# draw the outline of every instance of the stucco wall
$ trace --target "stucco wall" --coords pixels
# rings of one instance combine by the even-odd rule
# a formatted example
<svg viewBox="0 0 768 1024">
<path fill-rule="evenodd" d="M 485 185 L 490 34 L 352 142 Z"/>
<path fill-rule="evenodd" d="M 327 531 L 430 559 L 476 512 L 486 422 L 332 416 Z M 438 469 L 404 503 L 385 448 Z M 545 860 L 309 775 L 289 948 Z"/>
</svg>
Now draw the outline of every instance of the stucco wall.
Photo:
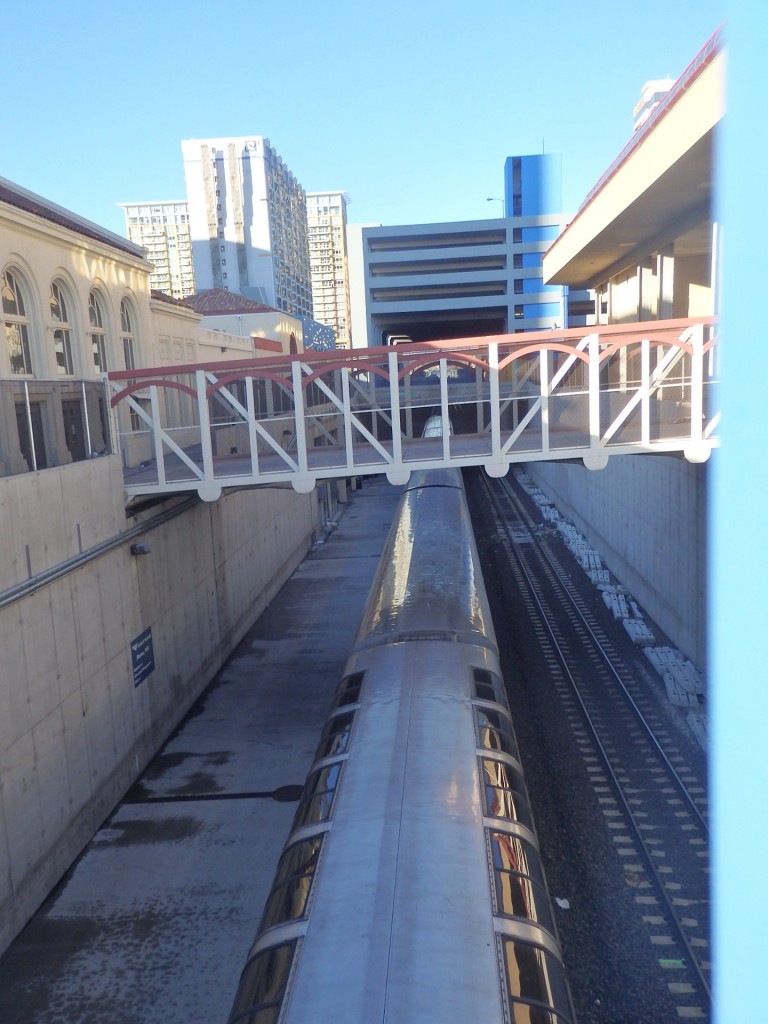
<svg viewBox="0 0 768 1024">
<path fill-rule="evenodd" d="M 563 513 L 588 539 L 601 554 L 606 565 L 627 588 L 649 617 L 658 623 L 680 650 L 701 669 L 706 670 L 706 559 L 707 467 L 664 456 L 630 456 L 610 458 L 606 469 L 594 473 L 580 466 L 555 463 L 531 463 L 525 468 Z"/>
<path fill-rule="evenodd" d="M 158 508 L 143 513 L 146 529 L 139 537 L 120 539 L 138 520 L 124 518 L 120 459 L 112 457 L 0 480 L 0 519 L 5 525 L 0 562 L 0 651 L 0 952 L 20 929 L 225 660 L 242 635 L 309 548 L 317 523 L 317 497 L 284 489 L 240 491 L 211 504 L 199 503 L 161 525 L 151 525 Z M 151 626 L 155 670 L 135 687 L 130 642 Z M 130 555 L 130 542 L 145 542 L 151 553 L 137 557 Z M 12 591 L 30 578 L 42 584 L 19 597 Z M 63 565 L 65 572 L 48 584 L 38 575 Z M 75 560 L 88 551 L 93 555 L 78 567 Z"/>
</svg>

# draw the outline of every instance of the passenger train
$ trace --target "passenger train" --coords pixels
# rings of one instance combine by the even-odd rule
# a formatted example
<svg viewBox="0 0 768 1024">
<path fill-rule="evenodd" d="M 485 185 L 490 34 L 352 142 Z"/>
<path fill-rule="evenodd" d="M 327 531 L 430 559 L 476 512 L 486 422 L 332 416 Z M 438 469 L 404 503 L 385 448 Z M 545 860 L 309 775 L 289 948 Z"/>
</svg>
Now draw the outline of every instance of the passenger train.
<svg viewBox="0 0 768 1024">
<path fill-rule="evenodd" d="M 497 648 L 460 474 L 451 470 L 416 474 L 402 496 L 358 632 L 324 729 L 234 1002 L 228 1024 L 568 1024 L 575 1020 L 500 670 Z"/>
</svg>

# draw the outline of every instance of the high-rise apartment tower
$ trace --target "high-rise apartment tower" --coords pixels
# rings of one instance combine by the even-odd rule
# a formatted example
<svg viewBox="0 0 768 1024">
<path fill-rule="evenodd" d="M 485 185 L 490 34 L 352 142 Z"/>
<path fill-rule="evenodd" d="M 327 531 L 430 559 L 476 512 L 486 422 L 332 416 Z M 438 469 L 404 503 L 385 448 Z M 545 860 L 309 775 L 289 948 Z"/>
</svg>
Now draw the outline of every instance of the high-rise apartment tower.
<svg viewBox="0 0 768 1024">
<path fill-rule="evenodd" d="M 306 193 L 310 265 L 314 314 L 315 320 L 334 329 L 337 348 L 351 348 L 351 324 L 347 242 L 346 194 L 338 191 L 324 192 L 310 192 Z"/>
<path fill-rule="evenodd" d="M 304 190 L 265 137 L 247 137 L 186 140 L 182 143 L 196 285 L 199 290 L 223 288 L 298 316 L 312 317 L 312 301 L 307 238 L 307 216 Z"/>
<path fill-rule="evenodd" d="M 154 268 L 150 276 L 150 287 L 178 299 L 194 293 L 195 289 L 188 208 L 185 200 L 175 200 L 163 202 L 118 203 L 124 212 L 127 236 L 130 241 L 146 249 L 148 257 Z"/>
</svg>

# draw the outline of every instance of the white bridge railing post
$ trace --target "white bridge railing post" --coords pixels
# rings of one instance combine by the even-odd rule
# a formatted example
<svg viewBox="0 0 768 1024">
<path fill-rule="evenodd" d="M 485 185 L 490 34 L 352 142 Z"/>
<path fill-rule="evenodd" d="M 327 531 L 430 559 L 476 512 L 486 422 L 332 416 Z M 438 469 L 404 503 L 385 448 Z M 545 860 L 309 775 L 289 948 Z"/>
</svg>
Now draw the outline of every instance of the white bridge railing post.
<svg viewBox="0 0 768 1024">
<path fill-rule="evenodd" d="M 215 476 L 213 460 L 212 437 L 212 430 L 210 421 L 209 408 L 206 392 L 206 374 L 204 370 L 196 370 L 197 399 L 200 430 L 201 449 L 203 468 L 203 479 L 206 484 L 213 484 Z"/>
<path fill-rule="evenodd" d="M 390 351 L 388 355 L 390 399 L 393 465 L 398 468 L 402 468 L 402 436 L 400 418 L 400 405 L 397 355 L 395 351 Z"/>
<path fill-rule="evenodd" d="M 600 380 L 600 341 L 599 334 L 595 333 L 587 338 L 589 359 L 588 370 L 589 416 L 589 453 L 583 457 L 583 461 L 586 467 L 593 470 L 598 470 L 606 467 L 608 456 L 601 442 L 601 403 Z"/>
<path fill-rule="evenodd" d="M 499 360 L 499 347 L 497 342 L 490 342 L 488 348 L 489 380 L 490 414 L 491 424 L 491 461 L 498 462 L 502 461 L 501 444 L 500 413 L 500 388 L 498 364 Z"/>
<path fill-rule="evenodd" d="M 588 369 L 590 450 L 594 453 L 599 447 L 601 434 L 600 393 L 600 351 L 598 334 L 593 334 L 589 336 L 588 347 L 589 358 Z"/>
<path fill-rule="evenodd" d="M 650 402 L 651 380 L 650 357 L 650 340 L 647 336 L 641 340 L 641 379 L 640 383 L 641 393 L 641 442 L 644 447 L 650 446 Z"/>
<path fill-rule="evenodd" d="M 162 434 L 160 414 L 160 407 L 158 399 L 158 390 L 156 385 L 151 385 L 150 390 L 150 405 L 151 411 L 154 454 L 156 465 L 159 485 L 164 486 L 166 482 L 165 463 L 162 442 Z"/>
<path fill-rule="evenodd" d="M 450 436 L 449 421 L 448 380 L 448 366 L 447 359 L 441 357 L 440 362 L 440 379 L 441 413 L 443 426 L 442 435 L 443 459 L 446 465 L 449 465 L 450 459 Z"/>
<path fill-rule="evenodd" d="M 703 437 L 703 387 L 704 365 L 704 328 L 702 324 L 693 325 L 691 332 L 692 352 L 691 379 L 691 440 L 694 444 L 701 441 Z"/>
<path fill-rule="evenodd" d="M 550 405 L 549 401 L 550 393 L 549 350 L 541 349 L 539 355 L 541 410 L 541 448 L 542 454 L 547 454 L 550 450 Z"/>
</svg>

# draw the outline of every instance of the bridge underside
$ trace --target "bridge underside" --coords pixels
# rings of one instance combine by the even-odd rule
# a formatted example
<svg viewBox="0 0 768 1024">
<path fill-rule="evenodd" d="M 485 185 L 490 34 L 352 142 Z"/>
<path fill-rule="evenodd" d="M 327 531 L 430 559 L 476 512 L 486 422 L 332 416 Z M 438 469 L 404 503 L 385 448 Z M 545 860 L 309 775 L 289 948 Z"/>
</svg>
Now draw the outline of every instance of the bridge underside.
<svg viewBox="0 0 768 1024">
<path fill-rule="evenodd" d="M 511 464 L 539 460 L 581 460 L 590 469 L 601 469 L 613 454 L 678 453 L 693 461 L 704 461 L 717 443 L 717 413 L 712 404 L 716 365 L 716 342 L 710 322 L 677 321 L 600 329 L 589 335 L 576 331 L 419 342 L 401 346 L 224 363 L 111 374 L 112 402 L 125 470 L 125 487 L 129 498 L 194 490 L 205 500 L 215 500 L 225 488 L 286 483 L 304 493 L 321 480 L 385 473 L 392 483 L 404 483 L 414 470 L 481 465 L 493 476 L 504 475 Z M 421 437 L 426 420 L 435 413 L 452 426 L 440 437 Z"/>
</svg>

